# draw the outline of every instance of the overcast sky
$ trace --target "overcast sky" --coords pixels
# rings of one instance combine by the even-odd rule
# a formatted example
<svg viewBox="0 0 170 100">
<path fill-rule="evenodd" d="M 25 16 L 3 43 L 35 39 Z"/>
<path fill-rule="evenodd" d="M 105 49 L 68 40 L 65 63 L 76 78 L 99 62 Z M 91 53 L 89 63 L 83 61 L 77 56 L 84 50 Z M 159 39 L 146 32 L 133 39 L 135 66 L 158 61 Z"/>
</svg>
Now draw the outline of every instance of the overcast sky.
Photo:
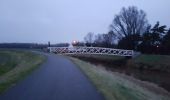
<svg viewBox="0 0 170 100">
<path fill-rule="evenodd" d="M 47 43 L 49 40 L 52 43 L 66 42 L 70 42 L 73 40 L 77 40 L 81 41 L 85 35 L 89 32 L 100 33 L 104 33 L 108 32 L 109 26 L 113 19 L 115 14 L 119 13 L 122 7 L 136 6 L 140 9 L 144 10 L 147 14 L 148 19 L 151 24 L 155 24 L 157 20 L 160 21 L 160 24 L 164 24 L 170 27 L 170 0 L 0 0 L 0 42 L 23 42 L 36 43 L 34 42 L 43 43 Z"/>
</svg>

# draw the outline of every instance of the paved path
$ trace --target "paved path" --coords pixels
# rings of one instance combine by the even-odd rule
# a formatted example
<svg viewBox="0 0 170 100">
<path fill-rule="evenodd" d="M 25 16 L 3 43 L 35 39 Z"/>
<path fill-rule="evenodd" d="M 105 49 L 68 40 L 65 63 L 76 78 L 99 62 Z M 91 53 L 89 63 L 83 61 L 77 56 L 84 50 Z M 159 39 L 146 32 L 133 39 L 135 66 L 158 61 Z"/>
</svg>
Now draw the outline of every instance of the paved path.
<svg viewBox="0 0 170 100">
<path fill-rule="evenodd" d="M 3 94 L 0 95 L 0 100 L 103 100 L 103 96 L 101 96 L 101 95 L 89 81 L 83 73 L 69 60 L 61 56 L 59 56 L 52 54 L 46 54 L 48 58 L 48 59 L 40 68 L 36 70 L 30 75 L 25 79 L 17 84 L 17 85 L 11 88 Z"/>
</svg>

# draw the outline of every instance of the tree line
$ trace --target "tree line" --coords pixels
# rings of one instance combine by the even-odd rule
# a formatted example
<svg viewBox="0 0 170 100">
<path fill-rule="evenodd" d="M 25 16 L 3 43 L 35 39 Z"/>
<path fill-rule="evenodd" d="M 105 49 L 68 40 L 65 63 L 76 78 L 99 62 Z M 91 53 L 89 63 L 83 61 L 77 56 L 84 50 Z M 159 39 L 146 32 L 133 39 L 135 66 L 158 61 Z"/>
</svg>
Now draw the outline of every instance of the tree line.
<svg viewBox="0 0 170 100">
<path fill-rule="evenodd" d="M 109 32 L 100 34 L 94 34 L 93 32 L 89 32 L 84 38 L 84 45 L 88 46 L 99 47 L 115 48 L 124 49 L 130 49 L 144 53 L 153 54 L 170 54 L 170 29 L 168 29 L 166 25 L 160 25 L 160 23 L 158 22 L 154 25 L 149 24 L 147 19 L 146 17 L 146 13 L 142 10 L 138 10 L 138 8 L 134 6 L 129 6 L 131 7 L 125 8 L 123 7 L 119 13 L 120 14 L 115 15 L 113 21 L 109 27 Z M 81 44 L 83 44 L 82 41 Z"/>
<path fill-rule="evenodd" d="M 68 47 L 69 45 L 69 43 L 64 43 L 50 44 L 51 43 L 45 44 L 31 43 L 0 43 L 0 48 L 15 48 L 30 49 L 42 49 L 46 48 L 50 46 L 51 47 Z"/>
</svg>

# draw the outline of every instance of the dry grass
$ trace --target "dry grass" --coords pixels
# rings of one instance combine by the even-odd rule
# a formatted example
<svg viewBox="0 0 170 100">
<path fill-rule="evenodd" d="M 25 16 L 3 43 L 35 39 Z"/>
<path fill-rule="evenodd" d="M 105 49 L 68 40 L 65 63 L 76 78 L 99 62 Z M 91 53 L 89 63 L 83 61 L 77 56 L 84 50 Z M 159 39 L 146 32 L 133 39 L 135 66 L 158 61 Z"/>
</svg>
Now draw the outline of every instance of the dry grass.
<svg viewBox="0 0 170 100">
<path fill-rule="evenodd" d="M 135 82 L 128 79 L 117 73 L 113 72 L 106 71 L 103 67 L 95 66 L 89 63 L 79 60 L 75 58 L 70 58 L 74 63 L 78 65 L 78 66 L 89 78 L 94 84 L 101 93 L 105 96 L 106 100 L 170 100 L 170 96 L 166 94 L 160 94 L 156 92 L 148 90 L 147 88 L 143 87 Z"/>
</svg>

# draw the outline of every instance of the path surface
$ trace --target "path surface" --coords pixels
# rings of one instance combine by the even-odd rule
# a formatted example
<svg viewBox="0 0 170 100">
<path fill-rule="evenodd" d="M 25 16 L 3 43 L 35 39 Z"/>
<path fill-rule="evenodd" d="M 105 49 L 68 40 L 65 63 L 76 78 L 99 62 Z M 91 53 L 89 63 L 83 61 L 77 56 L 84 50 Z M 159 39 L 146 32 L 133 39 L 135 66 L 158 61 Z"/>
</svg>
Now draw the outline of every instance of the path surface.
<svg viewBox="0 0 170 100">
<path fill-rule="evenodd" d="M 83 73 L 69 60 L 61 56 L 58 56 L 54 54 L 45 54 L 48 58 L 46 62 L 38 69 L 36 70 L 22 81 L 21 81 L 15 86 L 11 88 L 3 94 L 0 95 L 0 100 L 103 100 L 103 97 L 95 88 L 89 81 Z"/>
</svg>

